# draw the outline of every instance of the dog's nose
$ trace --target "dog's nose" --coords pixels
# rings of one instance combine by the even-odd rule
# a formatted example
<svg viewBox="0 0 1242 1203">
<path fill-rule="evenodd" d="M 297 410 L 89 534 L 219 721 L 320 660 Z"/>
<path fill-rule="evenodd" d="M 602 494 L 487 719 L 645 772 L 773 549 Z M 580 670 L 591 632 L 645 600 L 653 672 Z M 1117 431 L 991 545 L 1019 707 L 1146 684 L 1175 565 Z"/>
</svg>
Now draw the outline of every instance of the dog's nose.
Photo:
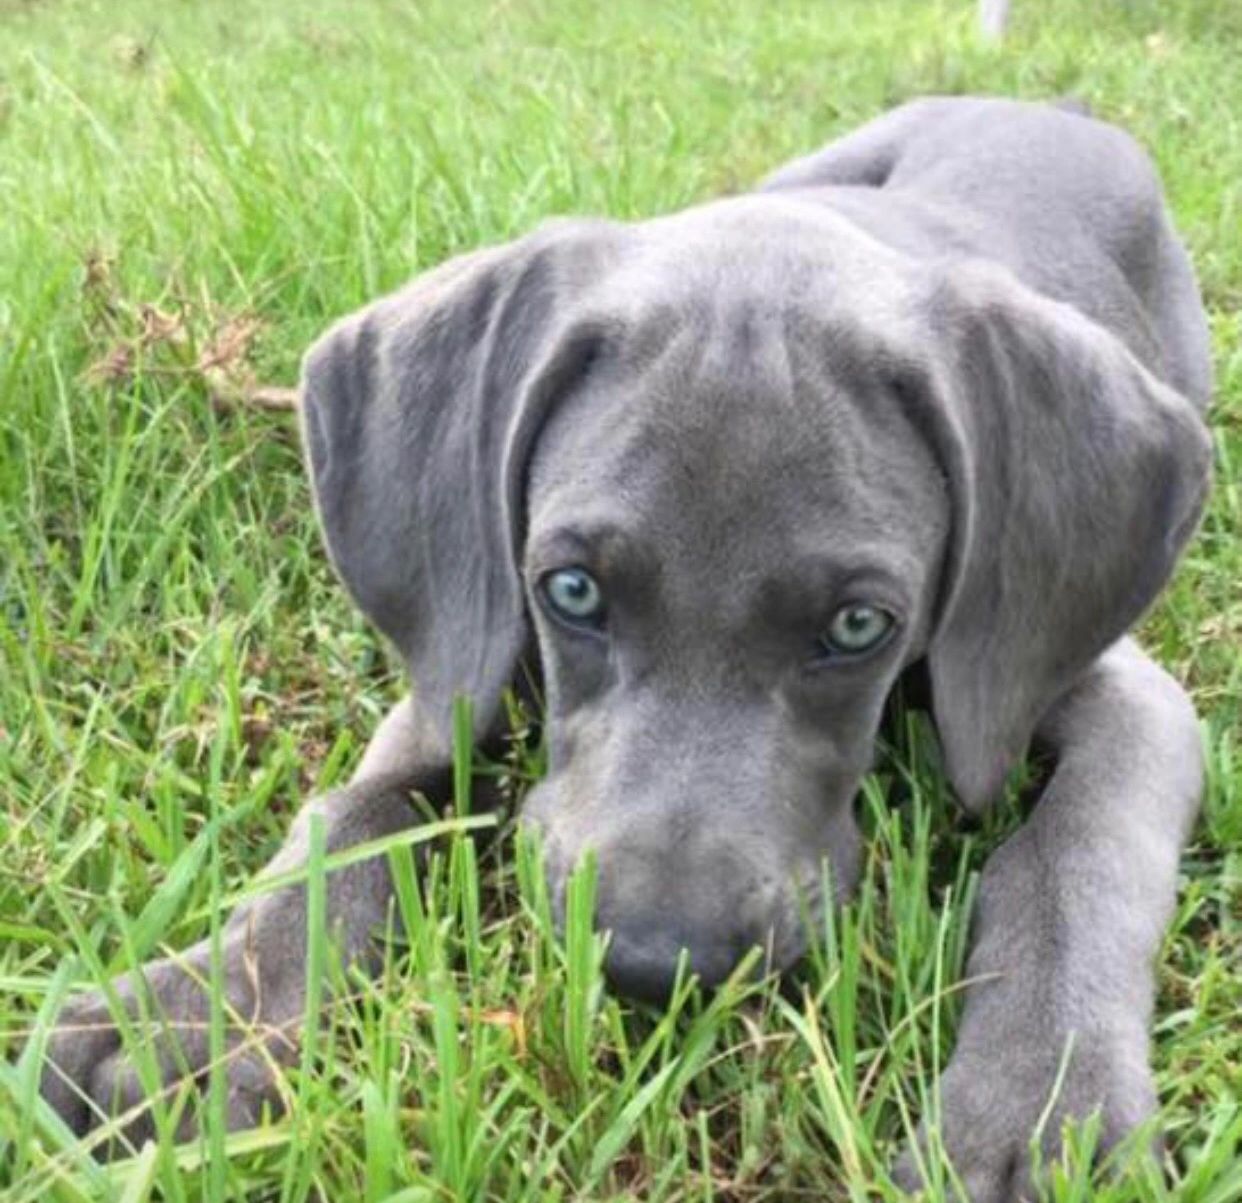
<svg viewBox="0 0 1242 1203">
<path fill-rule="evenodd" d="M 680 961 L 686 959 L 686 975 L 695 975 L 701 985 L 708 988 L 718 986 L 727 978 L 751 946 L 740 940 L 678 938 L 647 926 L 609 926 L 606 922 L 600 924 L 609 931 L 609 943 L 604 969 L 610 987 L 620 995 L 638 1001 L 659 1005 L 667 1002 L 677 981 Z"/>
</svg>

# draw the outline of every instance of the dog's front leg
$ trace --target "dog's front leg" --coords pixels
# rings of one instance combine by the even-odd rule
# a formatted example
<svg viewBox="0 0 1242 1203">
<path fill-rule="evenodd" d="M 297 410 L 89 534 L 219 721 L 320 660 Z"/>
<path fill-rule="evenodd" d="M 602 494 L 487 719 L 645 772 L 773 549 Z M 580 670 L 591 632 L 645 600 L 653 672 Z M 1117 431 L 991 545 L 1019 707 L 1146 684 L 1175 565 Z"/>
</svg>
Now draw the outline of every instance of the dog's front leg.
<svg viewBox="0 0 1242 1203">
<path fill-rule="evenodd" d="M 1100 1113 L 1105 1148 L 1151 1114 L 1156 1100 L 1148 1060 L 1148 1032 L 1154 996 L 1153 964 L 1175 901 L 1179 853 L 1197 811 L 1202 785 L 1202 752 L 1195 713 L 1183 689 L 1127 639 L 1108 651 L 1050 712 L 1038 733 L 1057 757 L 1055 770 L 1029 821 L 994 854 L 982 875 L 968 975 L 971 979 L 955 1051 L 941 1083 L 939 1125 L 945 1147 L 974 1203 L 1035 1199 L 1029 1145 L 1038 1128 L 1044 1157 L 1056 1154 L 1063 1119 Z M 898 1178 L 909 1186 L 920 1180 L 910 1150 L 899 1165 Z"/>
<path fill-rule="evenodd" d="M 135 1037 L 123 1042 L 116 1014 L 102 991 L 73 1000 L 63 1009 L 47 1049 L 41 1092 L 77 1133 L 86 1133 L 110 1115 L 134 1110 L 122 1133 L 135 1146 L 154 1133 L 150 1075 L 140 1073 L 143 1046 L 154 1056 L 160 1085 L 171 1095 L 187 1080 L 195 1094 L 204 1086 L 209 1064 L 209 1042 L 211 947 L 206 941 L 117 980 L 111 987 Z M 256 896 L 232 913 L 223 931 L 221 972 L 227 1034 L 227 1122 L 232 1129 L 254 1124 L 265 1101 L 276 1103 L 274 1073 L 295 1052 L 305 1001 L 307 906 L 305 887 L 293 883 Z M 440 794 L 451 778 L 444 760 L 407 699 L 388 715 L 367 750 L 357 773 L 346 787 L 309 802 L 296 819 L 287 841 L 264 873 L 287 873 L 305 863 L 312 815 L 322 818 L 328 854 L 406 829 L 419 821 L 410 793 Z M 326 919 L 343 961 L 365 961 L 375 932 L 387 921 L 391 884 L 386 857 L 378 856 L 332 871 L 326 878 Z M 197 1121 L 195 1106 L 185 1110 L 182 1132 L 190 1135 Z"/>
</svg>

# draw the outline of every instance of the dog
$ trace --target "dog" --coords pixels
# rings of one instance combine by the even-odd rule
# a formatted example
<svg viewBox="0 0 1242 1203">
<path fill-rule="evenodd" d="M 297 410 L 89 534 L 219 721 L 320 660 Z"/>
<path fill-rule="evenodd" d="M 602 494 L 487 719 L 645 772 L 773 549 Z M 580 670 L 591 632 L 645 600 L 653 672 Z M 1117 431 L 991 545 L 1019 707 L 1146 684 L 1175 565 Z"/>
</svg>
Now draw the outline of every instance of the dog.
<svg viewBox="0 0 1242 1203">
<path fill-rule="evenodd" d="M 1054 1097 L 1044 1143 L 1054 1153 L 1062 1118 L 1100 1112 L 1105 1146 L 1148 1118 L 1156 1102 L 1147 1058 L 1155 956 L 1174 901 L 1179 852 L 1198 809 L 1204 771 L 1196 717 L 1186 693 L 1126 635 L 1165 584 L 1203 509 L 1210 479 L 1208 330 L 1195 279 L 1147 157 L 1123 131 L 1064 107 L 982 98 L 929 98 L 907 104 L 767 178 L 755 191 L 646 221 L 558 220 L 512 243 L 459 256 L 330 329 L 304 360 L 301 413 L 310 475 L 329 555 L 347 590 L 407 663 L 415 689 L 383 721 L 351 782 L 305 807 L 271 873 L 303 863 L 310 815 L 321 817 L 330 853 L 415 824 L 410 790 L 442 797 L 449 790 L 452 700 L 468 694 L 482 743 L 496 738 L 503 692 L 532 664 L 546 696 L 547 775 L 527 797 L 522 821 L 541 835 L 553 907 L 562 908 L 566 875 L 590 851 L 598 860 L 597 926 L 611 933 L 604 969 L 617 991 L 651 1001 L 667 996 L 682 955 L 705 987 L 720 982 L 754 945 L 781 971 L 801 954 L 805 913 L 846 898 L 860 870 L 853 804 L 890 692 L 909 673 L 925 673 L 947 777 L 966 812 L 984 813 L 1032 744 L 1051 757 L 1050 775 L 1029 819 L 988 861 L 979 887 L 967 995 L 954 1055 L 939 1084 L 941 1138 L 973 1201 L 1008 1200 L 1029 1188 L 1028 1142 Z M 303 890 L 289 884 L 244 902 L 223 932 L 223 988 L 236 1013 L 285 1030 L 304 1013 Z M 78 1133 L 146 1096 L 99 993 L 71 1002 L 49 1044 L 42 1093 Z M 141 995 L 166 1024 L 157 1048 L 169 1081 L 206 1066 L 208 947 L 201 945 L 114 984 L 121 1005 L 136 1013 Z M 344 957 L 362 962 L 388 912 L 391 885 L 383 856 L 331 873 L 325 906 Z M 271 1094 L 270 1061 L 257 1053 L 229 1060 L 228 1123 L 252 1125 Z M 918 1182 L 914 1148 L 896 1166 L 899 1182 Z M 151 1132 L 145 1113 L 127 1129 L 136 1140 Z"/>
</svg>

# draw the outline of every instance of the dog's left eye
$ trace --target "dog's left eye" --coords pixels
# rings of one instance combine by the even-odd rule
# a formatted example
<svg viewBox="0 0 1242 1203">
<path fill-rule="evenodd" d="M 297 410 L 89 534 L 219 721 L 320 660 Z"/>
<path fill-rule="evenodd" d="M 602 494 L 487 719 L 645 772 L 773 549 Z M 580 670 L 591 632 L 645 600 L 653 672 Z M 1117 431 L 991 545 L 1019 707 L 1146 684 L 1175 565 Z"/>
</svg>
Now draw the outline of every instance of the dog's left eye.
<svg viewBox="0 0 1242 1203">
<path fill-rule="evenodd" d="M 852 603 L 838 609 L 832 617 L 827 630 L 818 640 L 822 654 L 828 658 L 836 656 L 856 656 L 877 648 L 887 637 L 895 625 L 895 618 L 889 611 L 869 603 Z"/>
<path fill-rule="evenodd" d="M 594 577 L 581 567 L 567 567 L 550 572 L 541 580 L 541 589 L 551 609 L 561 619 L 575 625 L 597 627 L 602 624 L 604 613 L 603 592 Z"/>
</svg>

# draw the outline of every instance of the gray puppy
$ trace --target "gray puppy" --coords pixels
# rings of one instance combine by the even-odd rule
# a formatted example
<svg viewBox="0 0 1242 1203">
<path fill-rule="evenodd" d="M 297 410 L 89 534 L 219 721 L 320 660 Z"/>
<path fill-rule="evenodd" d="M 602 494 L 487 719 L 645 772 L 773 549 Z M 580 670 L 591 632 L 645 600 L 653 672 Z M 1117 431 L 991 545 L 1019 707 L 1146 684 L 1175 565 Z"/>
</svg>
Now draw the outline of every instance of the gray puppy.
<svg viewBox="0 0 1242 1203">
<path fill-rule="evenodd" d="M 646 222 L 560 221 L 512 244 L 460 257 L 332 328 L 306 358 L 302 414 L 310 467 L 329 552 L 351 595 L 403 654 L 417 691 L 386 718 L 348 787 L 309 804 L 272 871 L 303 859 L 308 813 L 322 814 L 334 850 L 413 824 L 409 790 L 444 791 L 454 695 L 474 698 L 480 739 L 495 735 L 501 696 L 525 656 L 546 684 L 549 774 L 529 796 L 524 818 L 543 832 L 553 897 L 587 849 L 599 857 L 599 924 L 612 932 L 606 971 L 621 992 L 654 999 L 667 992 L 682 948 L 705 983 L 716 983 L 756 944 L 782 969 L 802 951 L 801 900 L 815 895 L 824 859 L 841 896 L 856 881 L 860 846 L 852 809 L 888 696 L 904 669 L 925 670 L 949 779 L 965 809 L 983 812 L 1034 739 L 1055 755 L 1055 768 L 1029 822 L 989 861 L 981 883 L 968 995 L 955 1055 L 941 1082 L 943 1139 L 976 1203 L 1013 1198 L 1028 1180 L 1027 1144 L 1072 1048 L 1046 1137 L 1052 1152 L 1062 1117 L 1101 1109 L 1105 1141 L 1116 1140 L 1154 1108 L 1147 1046 L 1154 958 L 1174 899 L 1179 850 L 1197 810 L 1203 770 L 1196 718 L 1183 690 L 1124 636 L 1162 587 L 1199 517 L 1209 482 L 1209 341 L 1195 281 L 1146 156 L 1118 129 L 1058 108 L 973 98 L 913 102 L 769 178 L 756 192 Z M 249 901 L 228 922 L 224 951 L 228 998 L 238 1015 L 287 1030 L 303 1012 L 305 900 L 296 886 Z M 98 994 L 72 1004 L 51 1044 L 43 1093 L 79 1132 L 145 1094 Z M 142 980 L 167 1027 L 158 1046 L 169 1081 L 206 1065 L 205 946 L 148 967 Z M 363 958 L 387 912 L 391 886 L 382 857 L 341 869 L 330 878 L 328 908 L 346 957 Z M 229 1122 L 251 1124 L 271 1087 L 267 1060 L 249 1054 L 230 1061 Z M 141 981 L 116 985 L 131 1010 Z"/>
</svg>

